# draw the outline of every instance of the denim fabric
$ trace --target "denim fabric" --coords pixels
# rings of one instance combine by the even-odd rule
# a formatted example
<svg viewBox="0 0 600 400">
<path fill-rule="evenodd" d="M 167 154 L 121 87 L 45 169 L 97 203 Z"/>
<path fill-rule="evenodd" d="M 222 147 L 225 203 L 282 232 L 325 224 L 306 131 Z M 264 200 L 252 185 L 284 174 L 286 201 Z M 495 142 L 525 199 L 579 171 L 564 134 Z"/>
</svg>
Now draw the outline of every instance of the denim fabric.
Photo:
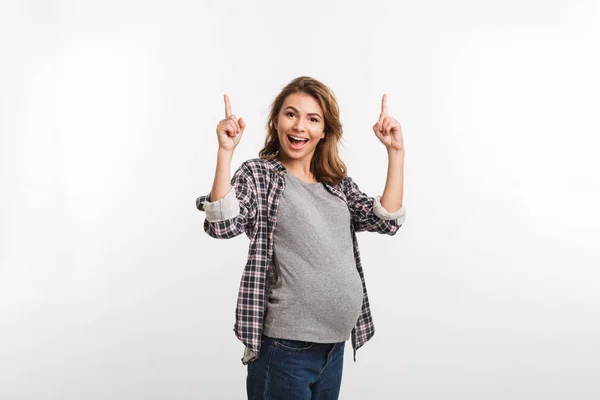
<svg viewBox="0 0 600 400">
<path fill-rule="evenodd" d="M 273 338 L 262 335 L 262 350 L 258 358 L 248 364 L 247 387 L 248 400 L 338 400 L 342 377 L 345 342 L 326 344 L 292 340 Z"/>
</svg>

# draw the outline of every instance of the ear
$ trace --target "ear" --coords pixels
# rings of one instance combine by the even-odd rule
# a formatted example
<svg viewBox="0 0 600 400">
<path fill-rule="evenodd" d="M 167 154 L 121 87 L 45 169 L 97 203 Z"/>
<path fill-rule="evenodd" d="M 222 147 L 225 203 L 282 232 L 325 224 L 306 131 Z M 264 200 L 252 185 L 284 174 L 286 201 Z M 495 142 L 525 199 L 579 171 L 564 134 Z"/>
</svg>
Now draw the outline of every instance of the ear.
<svg viewBox="0 0 600 400">
<path fill-rule="evenodd" d="M 325 133 L 324 130 L 320 137 L 320 139 L 323 139 L 325 137 Z"/>
</svg>

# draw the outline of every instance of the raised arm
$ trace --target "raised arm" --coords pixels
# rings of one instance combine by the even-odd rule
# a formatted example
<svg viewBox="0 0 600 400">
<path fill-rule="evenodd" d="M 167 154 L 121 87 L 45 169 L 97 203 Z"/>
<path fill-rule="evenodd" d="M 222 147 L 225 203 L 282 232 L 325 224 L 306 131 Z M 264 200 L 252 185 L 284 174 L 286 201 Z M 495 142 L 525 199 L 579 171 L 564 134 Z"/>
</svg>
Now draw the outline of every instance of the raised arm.
<svg viewBox="0 0 600 400">
<path fill-rule="evenodd" d="M 237 119 L 232 112 L 228 96 L 224 94 L 225 108 L 225 119 L 221 120 L 217 126 L 216 131 L 219 144 L 217 156 L 217 164 L 212 189 L 209 195 L 201 196 L 196 199 L 196 207 L 207 214 L 204 225 L 205 231 L 211 236 L 217 238 L 232 238 L 244 232 L 248 233 L 252 231 L 256 217 L 256 189 L 251 179 L 251 175 L 246 167 L 242 165 L 231 179 L 231 163 L 234 151 L 241 138 L 246 125 L 242 118 Z"/>
<path fill-rule="evenodd" d="M 225 119 L 221 120 L 217 126 L 216 131 L 219 145 L 217 156 L 217 162 L 213 184 L 210 197 L 212 202 L 222 199 L 231 190 L 230 178 L 231 180 L 231 163 L 234 151 L 241 139 L 246 125 L 242 118 L 238 118 L 232 113 L 230 101 L 227 95 L 224 93 L 225 111 Z"/>
<path fill-rule="evenodd" d="M 385 146 L 388 154 L 388 164 L 386 182 L 381 200 L 381 204 L 388 212 L 393 213 L 397 211 L 402 207 L 403 203 L 404 169 L 404 158 L 405 153 L 401 125 L 396 119 L 388 115 L 387 104 L 387 96 L 385 93 L 382 98 L 381 111 L 378 122 L 373 126 L 374 133 Z"/>
</svg>

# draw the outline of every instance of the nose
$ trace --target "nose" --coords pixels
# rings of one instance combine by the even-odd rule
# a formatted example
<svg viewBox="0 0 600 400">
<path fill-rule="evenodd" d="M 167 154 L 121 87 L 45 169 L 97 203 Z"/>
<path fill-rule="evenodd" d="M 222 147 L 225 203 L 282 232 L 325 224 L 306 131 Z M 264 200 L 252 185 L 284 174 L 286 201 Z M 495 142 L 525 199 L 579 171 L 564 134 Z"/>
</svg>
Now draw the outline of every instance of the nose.
<svg viewBox="0 0 600 400">
<path fill-rule="evenodd" d="M 300 118 L 299 118 L 294 126 L 294 129 L 298 131 L 304 131 L 304 123 L 302 119 Z"/>
</svg>

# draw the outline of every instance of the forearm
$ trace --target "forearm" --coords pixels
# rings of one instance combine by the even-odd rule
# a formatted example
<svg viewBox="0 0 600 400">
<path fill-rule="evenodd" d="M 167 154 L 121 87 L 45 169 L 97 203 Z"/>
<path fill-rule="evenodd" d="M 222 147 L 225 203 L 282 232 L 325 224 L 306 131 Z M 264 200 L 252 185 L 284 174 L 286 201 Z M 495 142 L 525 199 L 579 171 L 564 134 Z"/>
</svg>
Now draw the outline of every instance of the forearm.
<svg viewBox="0 0 600 400">
<path fill-rule="evenodd" d="M 403 199 L 404 165 L 404 151 L 398 151 L 388 150 L 388 165 L 386 182 L 383 194 L 381 198 L 381 204 L 388 212 L 392 213 L 398 210 L 402 207 Z"/>
<path fill-rule="evenodd" d="M 234 152 L 221 149 L 218 149 L 217 164 L 209 201 L 214 202 L 223 198 L 231 189 L 231 163 Z"/>
</svg>

